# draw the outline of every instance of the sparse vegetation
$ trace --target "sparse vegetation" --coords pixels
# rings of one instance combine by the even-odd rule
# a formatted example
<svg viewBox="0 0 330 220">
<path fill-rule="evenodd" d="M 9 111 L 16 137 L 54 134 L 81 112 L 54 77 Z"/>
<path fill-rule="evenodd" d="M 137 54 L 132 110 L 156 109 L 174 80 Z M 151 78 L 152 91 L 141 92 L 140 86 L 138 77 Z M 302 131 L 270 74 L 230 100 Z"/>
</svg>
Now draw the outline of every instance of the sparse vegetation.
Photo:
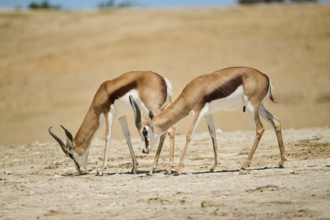
<svg viewBox="0 0 330 220">
<path fill-rule="evenodd" d="M 319 2 L 316 0 L 239 0 L 239 4 L 248 4 L 265 3 L 284 3 L 288 2 L 297 3 L 314 2 Z"/>
<path fill-rule="evenodd" d="M 52 5 L 46 0 L 45 0 L 40 3 L 34 2 L 34 1 L 29 4 L 28 8 L 31 9 L 54 9 L 58 10 L 61 9 L 60 5 Z"/>
</svg>

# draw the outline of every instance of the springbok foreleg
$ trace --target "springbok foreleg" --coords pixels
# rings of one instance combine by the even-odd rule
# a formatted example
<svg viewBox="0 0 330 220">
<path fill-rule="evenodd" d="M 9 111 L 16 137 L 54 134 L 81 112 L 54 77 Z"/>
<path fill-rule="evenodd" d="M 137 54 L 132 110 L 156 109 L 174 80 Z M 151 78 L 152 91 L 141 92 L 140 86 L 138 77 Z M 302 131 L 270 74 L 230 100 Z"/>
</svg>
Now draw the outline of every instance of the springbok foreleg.
<svg viewBox="0 0 330 220">
<path fill-rule="evenodd" d="M 213 115 L 209 115 L 205 116 L 206 121 L 207 121 L 209 133 L 211 137 L 213 146 L 214 156 L 214 164 L 209 171 L 214 172 L 219 162 L 218 161 L 218 149 L 216 136 L 216 132 L 214 122 Z"/>
<path fill-rule="evenodd" d="M 250 151 L 247 159 L 241 168 L 242 170 L 246 170 L 247 167 L 249 167 L 252 160 L 253 156 L 260 141 L 265 129 L 264 128 L 261 122 L 258 109 L 259 109 L 259 104 L 252 106 L 250 102 L 247 106 L 247 107 L 254 119 L 256 128 L 256 134 L 254 142 Z"/>
<path fill-rule="evenodd" d="M 182 168 L 184 164 L 184 158 L 187 151 L 188 145 L 191 140 L 196 129 L 199 124 L 202 117 L 204 117 L 199 113 L 201 112 L 195 112 L 193 120 L 189 128 L 187 133 L 186 138 L 184 149 L 181 155 L 180 161 L 176 169 L 176 171 L 178 174 L 180 173 Z"/>
<path fill-rule="evenodd" d="M 275 130 L 280 152 L 281 161 L 279 162 L 279 166 L 280 168 L 284 168 L 284 164 L 286 160 L 285 155 L 285 149 L 283 141 L 281 126 L 280 120 L 269 112 L 263 105 L 264 104 L 261 104 L 260 109 L 260 115 L 265 119 L 270 122 L 274 129 Z"/>
<path fill-rule="evenodd" d="M 160 155 L 163 145 L 166 135 L 167 133 L 169 136 L 170 147 L 169 150 L 169 166 L 167 170 L 167 173 L 171 174 L 174 162 L 174 152 L 175 134 L 175 127 L 171 127 L 166 133 L 160 136 L 160 139 L 157 151 L 155 157 L 153 167 L 151 171 L 150 170 L 150 174 L 153 174 L 156 169 L 157 168 Z"/>
<path fill-rule="evenodd" d="M 103 176 L 103 172 L 105 168 L 106 170 L 108 160 L 109 152 L 109 148 L 110 144 L 112 127 L 113 123 L 113 114 L 110 112 L 104 114 L 105 118 L 105 122 L 106 126 L 105 131 L 105 145 L 103 157 L 103 164 L 99 169 L 98 167 L 97 174 L 95 175 L 102 176 Z"/>
<path fill-rule="evenodd" d="M 166 133 L 165 133 L 161 135 L 160 138 L 159 143 L 156 154 L 154 160 L 153 166 L 151 172 L 150 170 L 150 174 L 153 174 L 157 167 L 158 163 L 158 162 L 162 148 L 166 135 Z"/>
<path fill-rule="evenodd" d="M 125 138 L 128 145 L 132 160 L 133 166 L 132 171 L 130 171 L 134 174 L 138 173 L 137 172 L 137 167 L 138 163 L 132 146 L 130 134 L 128 127 L 127 120 L 126 116 L 123 116 L 119 118 L 119 120 L 122 130 L 123 133 Z"/>
</svg>

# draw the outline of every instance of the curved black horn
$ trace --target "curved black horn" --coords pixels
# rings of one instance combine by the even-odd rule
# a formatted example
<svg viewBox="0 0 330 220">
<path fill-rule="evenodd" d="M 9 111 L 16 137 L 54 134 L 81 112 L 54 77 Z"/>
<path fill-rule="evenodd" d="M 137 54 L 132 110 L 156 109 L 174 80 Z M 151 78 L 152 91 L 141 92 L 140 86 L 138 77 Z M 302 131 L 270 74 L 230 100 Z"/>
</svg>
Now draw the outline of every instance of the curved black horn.
<svg viewBox="0 0 330 220">
<path fill-rule="evenodd" d="M 50 135 L 60 144 L 62 151 L 66 154 L 70 153 L 69 152 L 67 148 L 66 147 L 66 146 L 59 137 L 58 137 L 51 131 L 52 127 L 49 127 L 48 132 L 49 130 Z"/>
<path fill-rule="evenodd" d="M 141 114 L 140 109 L 138 105 L 132 96 L 130 94 L 129 99 L 130 103 L 133 109 L 135 118 L 135 124 L 138 130 L 139 128 L 139 131 L 142 127 L 141 118 Z"/>
<path fill-rule="evenodd" d="M 73 137 L 71 133 L 63 126 L 61 124 L 62 129 L 65 131 L 66 137 L 70 139 L 72 141 L 73 141 Z"/>
</svg>

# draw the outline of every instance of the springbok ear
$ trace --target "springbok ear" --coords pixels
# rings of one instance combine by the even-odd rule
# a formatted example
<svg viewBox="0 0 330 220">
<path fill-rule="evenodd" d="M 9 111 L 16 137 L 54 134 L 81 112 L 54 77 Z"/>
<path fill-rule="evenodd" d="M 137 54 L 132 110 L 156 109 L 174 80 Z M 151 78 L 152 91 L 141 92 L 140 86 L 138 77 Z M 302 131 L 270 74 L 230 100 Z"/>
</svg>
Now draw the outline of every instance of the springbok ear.
<svg viewBox="0 0 330 220">
<path fill-rule="evenodd" d="M 154 117 L 154 115 L 152 111 L 149 111 L 148 116 L 150 119 L 151 121 Z"/>
<path fill-rule="evenodd" d="M 74 145 L 73 141 L 73 137 L 71 133 L 63 126 L 61 124 L 62 129 L 65 131 L 66 138 L 67 136 L 67 141 L 66 146 L 71 147 L 75 146 Z"/>
<path fill-rule="evenodd" d="M 70 139 L 72 141 L 73 141 L 73 137 L 71 133 L 62 125 L 61 126 L 62 128 L 65 132 L 66 137 Z"/>
<path fill-rule="evenodd" d="M 134 114 L 136 128 L 139 130 L 142 128 L 141 116 L 141 112 L 139 107 L 137 103 L 133 97 L 133 96 L 130 95 L 129 98 L 130 103 L 132 107 Z"/>
</svg>

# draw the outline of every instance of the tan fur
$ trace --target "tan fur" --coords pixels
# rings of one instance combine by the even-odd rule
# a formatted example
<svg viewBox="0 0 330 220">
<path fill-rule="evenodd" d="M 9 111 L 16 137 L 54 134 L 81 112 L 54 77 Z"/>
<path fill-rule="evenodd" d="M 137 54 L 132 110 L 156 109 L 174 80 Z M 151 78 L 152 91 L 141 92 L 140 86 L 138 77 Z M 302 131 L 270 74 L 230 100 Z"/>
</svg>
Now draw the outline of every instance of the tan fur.
<svg viewBox="0 0 330 220">
<path fill-rule="evenodd" d="M 150 111 L 157 113 L 159 113 L 166 100 L 166 88 L 164 88 L 164 79 L 159 75 L 153 72 L 149 71 L 135 71 L 131 72 L 125 73 L 118 77 L 112 80 L 105 81 L 99 88 L 96 93 L 89 109 L 84 119 L 84 120 L 74 138 L 76 146 L 74 150 L 78 155 L 82 155 L 87 149 L 95 132 L 99 126 L 99 119 L 101 114 L 105 114 L 110 111 L 110 105 L 109 96 L 115 92 L 115 91 L 132 82 L 136 82 L 137 86 L 136 88 L 143 102 Z"/>
<path fill-rule="evenodd" d="M 148 109 L 156 114 L 159 114 L 170 99 L 168 92 L 170 91 L 168 83 L 165 78 L 156 73 L 149 71 L 134 71 L 132 72 L 125 73 L 114 79 L 103 82 L 97 91 L 80 127 L 72 141 L 68 138 L 69 141 L 66 147 L 70 151 L 79 173 L 86 173 L 85 167 L 87 162 L 88 154 L 87 150 L 96 131 L 100 124 L 99 123 L 101 115 L 104 115 L 106 124 L 105 129 L 105 144 L 102 167 L 98 171 L 98 175 L 103 175 L 103 171 L 107 166 L 108 152 L 111 136 L 111 127 L 113 123 L 114 117 L 120 116 L 119 120 L 133 160 L 133 167 L 132 172 L 136 174 L 137 162 L 132 146 L 128 129 L 126 116 L 119 112 L 113 111 L 111 109 L 116 100 L 122 97 L 129 92 L 133 90 L 137 91 L 140 103 Z M 174 148 L 174 143 L 170 145 Z M 130 106 L 126 107 L 132 110 Z M 173 161 L 172 157 L 169 162 Z"/>
<path fill-rule="evenodd" d="M 231 67 L 200 76 L 195 78 L 188 83 L 179 96 L 171 105 L 162 112 L 154 117 L 152 121 L 153 130 L 156 135 L 160 135 L 166 131 L 172 126 L 192 111 L 194 112 L 194 118 L 188 130 L 186 138 L 186 143 L 177 170 L 179 173 L 183 165 L 183 160 L 186 153 L 188 144 L 194 131 L 200 120 L 200 114 L 206 114 L 201 116 L 206 117 L 213 143 L 215 158 L 215 162 L 211 170 L 216 168 L 218 161 L 217 144 L 214 130 L 215 130 L 212 116 L 201 112 L 206 103 L 212 100 L 224 98 L 230 95 L 238 86 L 242 86 L 244 95 L 247 99 L 247 103 L 255 110 L 251 113 L 256 125 L 256 136 L 249 155 L 245 163 L 243 164 L 242 169 L 246 169 L 249 165 L 263 133 L 264 129 L 259 117 L 259 109 L 262 110 L 262 116 L 268 120 L 272 124 L 275 129 L 281 154 L 280 168 L 284 166 L 285 157 L 285 153 L 280 124 L 279 120 L 266 110 L 262 104 L 263 99 L 269 90 L 270 84 L 269 78 L 264 74 L 254 68 L 244 67 Z"/>
</svg>

